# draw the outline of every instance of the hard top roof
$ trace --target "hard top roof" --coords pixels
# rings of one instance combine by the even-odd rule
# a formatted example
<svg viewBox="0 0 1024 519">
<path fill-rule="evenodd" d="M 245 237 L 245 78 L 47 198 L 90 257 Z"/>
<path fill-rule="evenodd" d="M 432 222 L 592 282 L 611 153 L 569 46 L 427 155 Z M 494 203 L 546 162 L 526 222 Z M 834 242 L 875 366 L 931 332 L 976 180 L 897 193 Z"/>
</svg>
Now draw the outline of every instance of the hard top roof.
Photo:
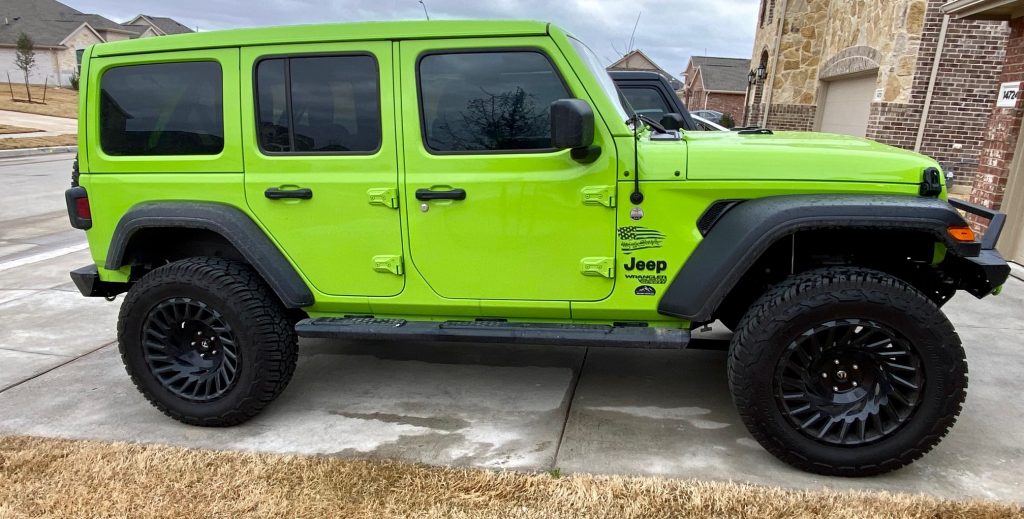
<svg viewBox="0 0 1024 519">
<path fill-rule="evenodd" d="M 347 41 L 483 37 L 542 35 L 547 34 L 549 26 L 546 22 L 501 20 L 434 20 L 430 21 L 398 21 L 345 23 L 238 29 L 173 35 L 120 41 L 96 45 L 92 56 L 102 56 L 199 49 L 263 45 Z"/>
</svg>

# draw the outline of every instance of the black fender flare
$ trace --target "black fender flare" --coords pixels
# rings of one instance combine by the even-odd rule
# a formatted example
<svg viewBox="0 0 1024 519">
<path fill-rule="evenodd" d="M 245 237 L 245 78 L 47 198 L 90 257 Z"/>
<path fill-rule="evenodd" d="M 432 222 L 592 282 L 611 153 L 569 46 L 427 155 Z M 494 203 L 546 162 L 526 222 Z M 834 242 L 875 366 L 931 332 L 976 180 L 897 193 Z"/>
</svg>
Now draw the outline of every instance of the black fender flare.
<svg viewBox="0 0 1024 519">
<path fill-rule="evenodd" d="M 314 297 L 310 289 L 282 253 L 251 218 L 239 209 L 223 203 L 179 201 L 143 202 L 132 207 L 122 217 L 115 228 L 105 260 L 105 267 L 110 270 L 116 270 L 124 266 L 125 255 L 132 237 L 140 230 L 150 228 L 180 228 L 203 229 L 219 234 L 235 247 L 268 284 L 287 308 L 300 308 L 314 304 Z"/>
<path fill-rule="evenodd" d="M 981 251 L 979 242 L 958 242 L 949 235 L 948 227 L 968 225 L 958 212 L 947 202 L 939 199 L 896 195 L 784 195 L 747 200 L 733 206 L 720 217 L 681 268 L 659 301 L 658 313 L 697 322 L 707 322 L 746 272 L 774 242 L 799 231 L 815 229 L 862 229 L 913 230 L 927 232 L 946 245 L 950 253 L 963 257 L 977 257 Z"/>
</svg>

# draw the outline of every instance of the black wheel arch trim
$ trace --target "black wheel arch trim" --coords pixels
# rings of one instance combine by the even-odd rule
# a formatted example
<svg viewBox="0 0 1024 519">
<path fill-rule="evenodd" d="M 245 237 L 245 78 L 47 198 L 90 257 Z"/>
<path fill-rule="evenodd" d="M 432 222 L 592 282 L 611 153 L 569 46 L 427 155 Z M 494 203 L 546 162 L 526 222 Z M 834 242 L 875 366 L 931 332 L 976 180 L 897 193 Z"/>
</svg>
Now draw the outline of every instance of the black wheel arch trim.
<svg viewBox="0 0 1024 519">
<path fill-rule="evenodd" d="M 116 270 L 124 266 L 125 255 L 132 238 L 139 230 L 151 228 L 178 228 L 201 229 L 217 233 L 233 245 L 268 284 L 286 307 L 296 309 L 314 304 L 314 297 L 310 289 L 278 248 L 249 216 L 236 207 L 214 202 L 162 201 L 141 203 L 126 211 L 115 228 L 105 262 L 106 269 Z"/>
<path fill-rule="evenodd" d="M 963 258 L 977 258 L 981 252 L 981 244 L 977 242 L 957 242 L 948 233 L 949 226 L 967 226 L 966 220 L 947 202 L 939 199 L 896 195 L 789 195 L 765 197 L 743 201 L 726 211 L 710 230 L 678 272 L 659 302 L 658 310 L 660 314 L 701 322 L 709 321 L 722 302 L 747 271 L 774 242 L 799 231 L 815 229 L 862 229 L 913 230 L 927 232 L 946 245 L 950 254 Z M 992 280 L 997 287 L 1003 280 Z"/>
</svg>

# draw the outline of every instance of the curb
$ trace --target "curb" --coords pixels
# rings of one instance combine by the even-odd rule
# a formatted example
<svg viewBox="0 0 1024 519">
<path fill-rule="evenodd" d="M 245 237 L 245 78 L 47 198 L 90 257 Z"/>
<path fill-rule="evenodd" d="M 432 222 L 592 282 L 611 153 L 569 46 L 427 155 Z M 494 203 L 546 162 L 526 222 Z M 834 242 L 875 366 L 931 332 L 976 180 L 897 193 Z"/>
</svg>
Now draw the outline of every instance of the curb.
<svg viewBox="0 0 1024 519">
<path fill-rule="evenodd" d="M 22 149 L 0 150 L 0 158 L 9 158 L 30 156 L 54 154 L 57 153 L 77 153 L 77 146 L 56 146 L 54 147 L 26 148 Z"/>
<path fill-rule="evenodd" d="M 1018 264 L 1011 261 L 1007 261 L 1011 269 L 1009 274 L 1016 279 L 1024 281 L 1024 267 Z"/>
</svg>

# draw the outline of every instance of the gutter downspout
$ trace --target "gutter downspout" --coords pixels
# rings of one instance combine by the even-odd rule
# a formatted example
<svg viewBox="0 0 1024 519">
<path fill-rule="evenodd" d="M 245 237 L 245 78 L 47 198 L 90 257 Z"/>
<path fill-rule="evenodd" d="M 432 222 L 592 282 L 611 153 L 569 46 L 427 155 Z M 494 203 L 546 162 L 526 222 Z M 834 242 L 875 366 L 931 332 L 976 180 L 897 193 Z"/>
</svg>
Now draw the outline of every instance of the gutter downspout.
<svg viewBox="0 0 1024 519">
<path fill-rule="evenodd" d="M 945 40 L 950 19 L 948 14 L 943 16 L 943 22 L 940 31 L 928 86 L 914 148 L 914 152 L 919 152 L 922 145 L 930 110 L 935 85 L 944 49 Z"/>
<path fill-rule="evenodd" d="M 778 65 L 779 55 L 782 40 L 788 1 L 782 0 L 781 9 L 776 13 L 778 26 L 776 30 L 776 39 L 774 52 L 772 54 L 769 80 L 766 85 L 766 97 L 764 103 L 765 108 L 762 116 L 762 120 L 759 126 L 766 129 L 771 104 L 774 82 Z"/>
</svg>

